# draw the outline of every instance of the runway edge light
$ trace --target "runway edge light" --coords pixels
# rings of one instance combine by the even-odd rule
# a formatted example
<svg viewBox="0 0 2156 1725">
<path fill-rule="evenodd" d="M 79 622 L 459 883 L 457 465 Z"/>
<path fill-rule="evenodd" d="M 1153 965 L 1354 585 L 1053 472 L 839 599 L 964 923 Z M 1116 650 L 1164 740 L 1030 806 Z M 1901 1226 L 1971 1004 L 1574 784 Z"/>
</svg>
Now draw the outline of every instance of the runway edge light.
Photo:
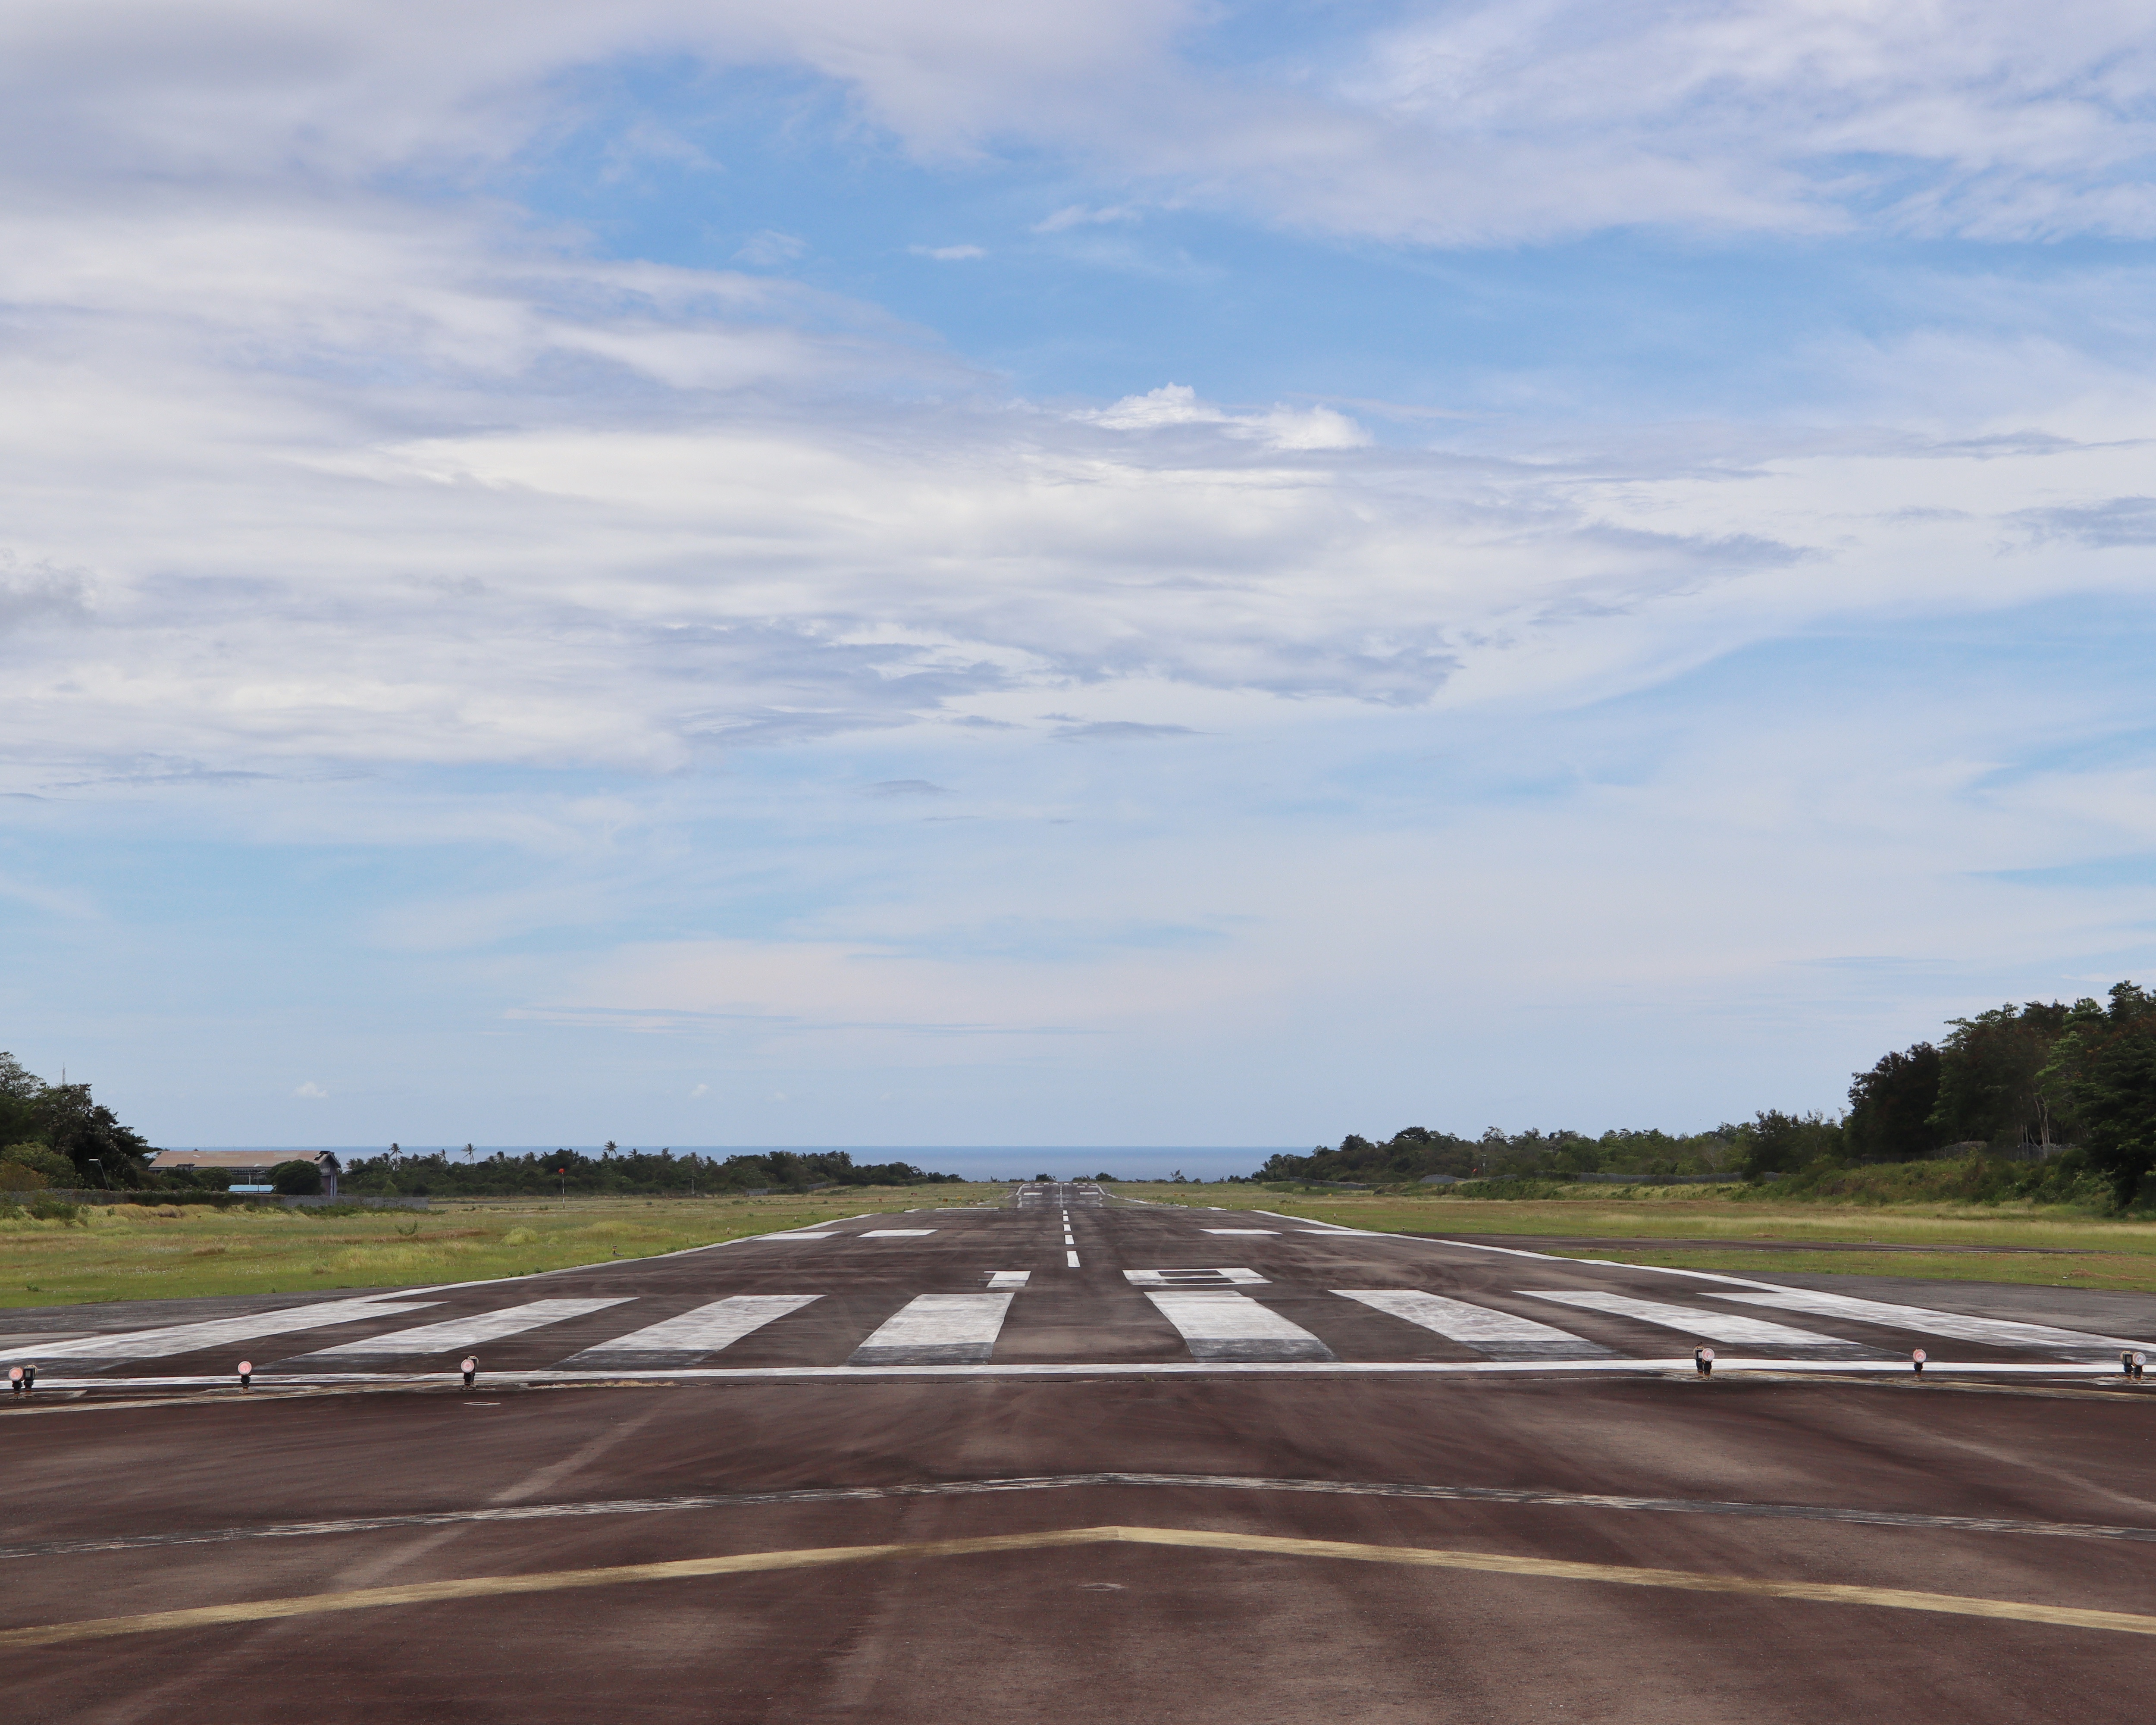
<svg viewBox="0 0 2156 1725">
<path fill-rule="evenodd" d="M 1695 1363 L 1697 1373 L 1703 1377 L 1711 1375 L 1716 1355 L 1712 1348 L 1702 1347 L 1695 1350 Z"/>
<path fill-rule="evenodd" d="M 10 1382 L 11 1394 L 18 1395 L 23 1393 L 23 1370 L 20 1366 L 10 1368 L 8 1374 Z"/>
<path fill-rule="evenodd" d="M 1922 1375 L 1928 1357 L 1927 1351 L 1921 1347 L 1912 1351 L 1912 1370 L 1917 1375 Z"/>
<path fill-rule="evenodd" d="M 464 1387 L 470 1388 L 474 1386 L 478 1364 L 475 1356 L 466 1356 L 460 1363 Z"/>
<path fill-rule="evenodd" d="M 2143 1378 L 2146 1356 L 2143 1352 L 2138 1350 L 2122 1351 L 2121 1358 L 2122 1373 L 2130 1379 L 2138 1380 Z"/>
<path fill-rule="evenodd" d="M 240 1386 L 244 1390 L 251 1390 L 251 1378 L 254 1368 L 251 1361 L 243 1360 L 238 1363 L 237 1370 Z"/>
</svg>

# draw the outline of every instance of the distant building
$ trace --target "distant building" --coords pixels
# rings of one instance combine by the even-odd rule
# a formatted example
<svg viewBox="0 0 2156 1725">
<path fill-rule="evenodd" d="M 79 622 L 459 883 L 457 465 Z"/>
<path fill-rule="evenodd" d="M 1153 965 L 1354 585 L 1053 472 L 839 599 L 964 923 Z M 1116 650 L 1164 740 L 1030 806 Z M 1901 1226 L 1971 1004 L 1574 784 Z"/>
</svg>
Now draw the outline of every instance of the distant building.
<svg viewBox="0 0 2156 1725">
<path fill-rule="evenodd" d="M 321 1171 L 324 1195 L 335 1198 L 341 1166 L 334 1153 L 327 1150 L 276 1152 L 254 1150 L 166 1150 L 155 1153 L 149 1160 L 152 1169 L 161 1172 L 183 1170 L 203 1175 L 223 1175 L 231 1186 L 267 1186 L 272 1168 L 290 1161 L 313 1161 Z"/>
</svg>

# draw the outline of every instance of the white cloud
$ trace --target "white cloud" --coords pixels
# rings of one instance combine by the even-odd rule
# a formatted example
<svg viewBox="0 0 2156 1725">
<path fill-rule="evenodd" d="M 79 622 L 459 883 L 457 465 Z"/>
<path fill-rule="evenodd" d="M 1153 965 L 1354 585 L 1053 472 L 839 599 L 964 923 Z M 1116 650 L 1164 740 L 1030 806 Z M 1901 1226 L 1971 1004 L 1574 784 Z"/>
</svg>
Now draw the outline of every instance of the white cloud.
<svg viewBox="0 0 2156 1725">
<path fill-rule="evenodd" d="M 762 267 L 773 267 L 795 261 L 806 254 L 810 249 L 807 241 L 798 236 L 768 229 L 752 234 L 734 254 L 737 260 Z"/>
<path fill-rule="evenodd" d="M 908 249 L 913 254 L 942 261 L 961 261 L 981 259 L 987 255 L 986 250 L 980 246 L 970 244 L 956 244 L 939 247 L 913 245 Z"/>
<path fill-rule="evenodd" d="M 1206 425 L 1220 427 L 1228 435 L 1259 439 L 1281 450 L 1344 449 L 1363 447 L 1371 441 L 1368 433 L 1352 418 L 1323 406 L 1297 409 L 1278 405 L 1264 413 L 1235 413 L 1200 399 L 1191 386 L 1170 383 L 1141 395 L 1126 397 L 1102 409 L 1081 411 L 1076 418 L 1116 430 L 1140 430 L 1168 426 Z"/>
<path fill-rule="evenodd" d="M 1143 212 L 1135 205 L 1122 204 L 1098 208 L 1075 204 L 1062 208 L 1034 225 L 1032 231 L 1041 234 L 1064 232 L 1075 228 L 1129 223 L 1142 220 Z"/>
<path fill-rule="evenodd" d="M 311 1080 L 301 1083 L 293 1092 L 295 1096 L 311 1100 L 327 1100 L 331 1093 Z"/>
</svg>

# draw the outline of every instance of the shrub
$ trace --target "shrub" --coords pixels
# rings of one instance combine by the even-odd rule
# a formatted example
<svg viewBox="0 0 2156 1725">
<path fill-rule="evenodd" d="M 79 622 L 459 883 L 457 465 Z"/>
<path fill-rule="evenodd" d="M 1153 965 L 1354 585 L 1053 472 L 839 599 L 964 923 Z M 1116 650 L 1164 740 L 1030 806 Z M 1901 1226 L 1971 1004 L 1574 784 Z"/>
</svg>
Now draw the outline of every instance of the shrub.
<svg viewBox="0 0 2156 1725">
<path fill-rule="evenodd" d="M 276 1194 L 290 1196 L 320 1196 L 324 1189 L 320 1166 L 313 1161 L 295 1159 L 277 1164 L 270 1169 L 270 1183 Z"/>
<path fill-rule="evenodd" d="M 40 1142 L 30 1142 L 12 1144 L 0 1150 L 0 1169 L 12 1164 L 44 1174 L 47 1185 L 71 1186 L 78 1183 L 77 1171 L 71 1159 Z"/>
<path fill-rule="evenodd" d="M 0 1161 L 0 1192 L 23 1192 L 45 1189 L 50 1183 L 46 1175 L 33 1167 L 11 1161 Z"/>
</svg>

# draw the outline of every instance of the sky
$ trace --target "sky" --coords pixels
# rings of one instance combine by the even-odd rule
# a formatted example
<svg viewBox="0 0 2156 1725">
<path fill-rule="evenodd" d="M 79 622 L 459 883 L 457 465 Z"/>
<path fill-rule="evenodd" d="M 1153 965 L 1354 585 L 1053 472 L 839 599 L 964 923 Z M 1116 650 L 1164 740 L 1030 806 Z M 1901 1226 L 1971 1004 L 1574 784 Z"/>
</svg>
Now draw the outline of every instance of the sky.
<svg viewBox="0 0 2156 1725">
<path fill-rule="evenodd" d="M 0 1040 L 36 1072 L 85 1080 L 154 1142 L 1278 1146 L 1429 1128 L 1703 1128 L 1768 1107 L 1836 1111 L 1854 1070 L 1974 1009 L 2156 976 L 2156 15 L 2114 0 L 1698 0 L 1014 5 L 1008 0 L 34 3 L 0 18 Z"/>
</svg>

